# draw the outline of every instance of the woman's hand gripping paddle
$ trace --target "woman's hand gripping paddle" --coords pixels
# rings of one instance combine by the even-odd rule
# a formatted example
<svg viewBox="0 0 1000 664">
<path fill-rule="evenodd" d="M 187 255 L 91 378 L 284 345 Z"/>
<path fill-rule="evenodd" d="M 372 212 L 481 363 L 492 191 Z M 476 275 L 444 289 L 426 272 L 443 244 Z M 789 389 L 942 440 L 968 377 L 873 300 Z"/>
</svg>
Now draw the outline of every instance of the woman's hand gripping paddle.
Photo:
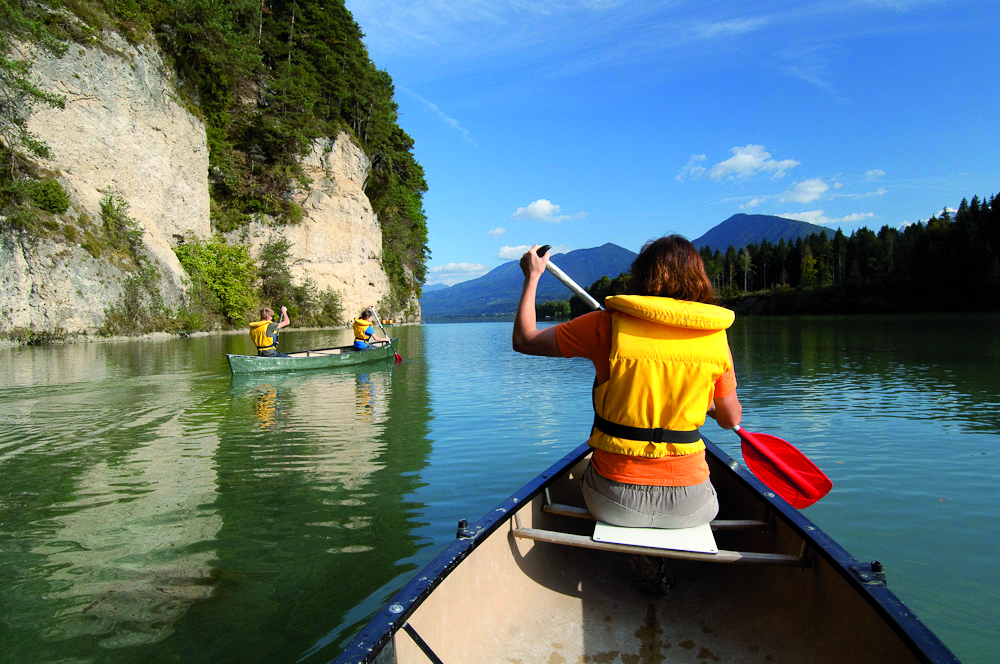
<svg viewBox="0 0 1000 664">
<path fill-rule="evenodd" d="M 386 332 L 381 322 L 381 319 L 373 307 L 369 307 L 369 308 L 376 319 L 376 321 L 388 341 L 389 345 L 393 349 L 395 357 L 395 363 L 399 363 L 403 361 L 403 358 L 395 350 L 394 346 L 392 346 L 391 338 L 389 336 Z"/>
<path fill-rule="evenodd" d="M 827 494 L 832 487 L 832 481 L 811 461 L 791 444 L 776 436 L 749 432 L 736 425 L 733 429 L 742 439 L 741 448 L 746 466 L 767 486 L 797 509 L 808 507 Z M 596 310 L 604 308 L 561 270 L 549 261 L 545 268 L 554 276 Z M 536 250 L 539 256 L 543 256 L 551 246 L 545 245 Z"/>
</svg>

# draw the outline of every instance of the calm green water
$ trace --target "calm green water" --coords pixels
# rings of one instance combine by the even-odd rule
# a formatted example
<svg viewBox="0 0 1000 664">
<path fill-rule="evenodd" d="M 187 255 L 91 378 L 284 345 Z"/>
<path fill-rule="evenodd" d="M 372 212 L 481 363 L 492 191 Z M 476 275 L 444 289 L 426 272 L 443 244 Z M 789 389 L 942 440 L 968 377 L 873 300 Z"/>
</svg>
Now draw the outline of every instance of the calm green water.
<svg viewBox="0 0 1000 664">
<path fill-rule="evenodd" d="M 349 635 L 422 565 L 453 538 L 457 519 L 478 517 L 585 438 L 590 422 L 589 389 L 593 371 L 587 362 L 523 357 L 509 351 L 509 324 L 469 323 L 396 328 L 404 363 L 240 381 L 230 379 L 224 353 L 250 350 L 243 335 L 0 350 L 5 379 L 0 387 L 0 661 L 21 663 L 160 662 L 327 662 Z M 966 662 L 992 662 L 1000 646 L 998 534 L 1000 489 L 1000 315 L 739 320 L 731 333 L 746 428 L 776 434 L 794 443 L 831 476 L 835 490 L 806 513 L 859 559 L 884 561 L 891 587 Z M 347 344 L 349 331 L 289 331 L 281 334 L 284 349 Z M 738 456 L 738 438 L 708 424 L 710 437 Z"/>
</svg>

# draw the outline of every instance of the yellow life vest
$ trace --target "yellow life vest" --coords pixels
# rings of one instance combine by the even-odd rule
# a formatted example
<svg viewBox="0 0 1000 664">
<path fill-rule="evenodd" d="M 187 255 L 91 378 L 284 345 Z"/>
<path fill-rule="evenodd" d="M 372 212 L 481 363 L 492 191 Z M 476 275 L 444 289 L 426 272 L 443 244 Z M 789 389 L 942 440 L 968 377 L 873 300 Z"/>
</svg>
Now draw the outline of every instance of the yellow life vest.
<svg viewBox="0 0 1000 664">
<path fill-rule="evenodd" d="M 594 387 L 595 427 L 587 444 L 592 447 L 612 453 L 651 458 L 692 454 L 706 448 L 697 430 L 705 422 L 707 409 L 714 398 L 715 381 L 733 366 L 725 330 L 735 321 L 733 311 L 712 305 L 661 297 L 625 295 L 606 298 L 605 305 L 612 310 L 612 339 L 609 380 Z M 649 433 L 645 440 L 640 436 L 617 437 L 598 428 L 602 419 L 611 424 L 604 427 L 620 435 L 628 427 L 635 433 Z"/>
<path fill-rule="evenodd" d="M 357 340 L 368 342 L 372 335 L 366 334 L 366 329 L 372 325 L 370 321 L 358 318 L 354 320 L 353 328 L 356 341 Z"/>
<path fill-rule="evenodd" d="M 250 323 L 250 334 L 259 351 L 277 348 L 277 324 L 272 321 L 262 320 Z M 268 328 L 271 324 L 275 325 L 275 332 L 272 336 L 267 334 Z"/>
</svg>

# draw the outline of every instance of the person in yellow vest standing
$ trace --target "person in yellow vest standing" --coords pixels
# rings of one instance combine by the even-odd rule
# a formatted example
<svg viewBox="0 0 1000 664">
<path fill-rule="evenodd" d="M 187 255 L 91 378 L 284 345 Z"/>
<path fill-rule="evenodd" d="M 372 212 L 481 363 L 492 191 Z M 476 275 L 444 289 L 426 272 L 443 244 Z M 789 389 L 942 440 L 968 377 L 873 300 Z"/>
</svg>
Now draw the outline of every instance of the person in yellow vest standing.
<svg viewBox="0 0 1000 664">
<path fill-rule="evenodd" d="M 588 442 L 594 451 L 582 479 L 583 498 L 595 519 L 612 525 L 630 527 L 681 528 L 706 525 L 718 514 L 719 504 L 711 480 L 699 428 L 710 415 L 725 429 L 739 425 L 743 411 L 736 392 L 736 379 L 726 331 L 734 321 L 733 311 L 714 305 L 715 293 L 697 249 L 682 236 L 672 235 L 647 243 L 631 265 L 628 294 L 606 298 L 606 310 L 592 312 L 555 326 L 537 329 L 535 309 L 536 286 L 550 256 L 538 257 L 536 245 L 520 259 L 525 278 L 512 334 L 513 350 L 530 355 L 589 358 L 596 372 L 593 390 L 594 422 Z M 631 563 L 639 574 L 663 582 L 662 562 L 634 556 Z"/>
<path fill-rule="evenodd" d="M 383 342 L 388 343 L 389 340 L 385 337 L 376 335 L 372 321 L 374 314 L 372 308 L 366 308 L 354 322 L 353 329 L 355 338 L 354 343 L 354 347 L 360 350 L 366 350 L 375 342 Z"/>
<path fill-rule="evenodd" d="M 259 356 L 274 357 L 288 357 L 288 355 L 278 352 L 278 334 L 280 329 L 288 326 L 290 322 L 286 306 L 281 306 L 281 319 L 277 322 L 273 322 L 274 311 L 266 306 L 260 312 L 261 320 L 250 323 L 250 334 L 257 348 Z"/>
</svg>

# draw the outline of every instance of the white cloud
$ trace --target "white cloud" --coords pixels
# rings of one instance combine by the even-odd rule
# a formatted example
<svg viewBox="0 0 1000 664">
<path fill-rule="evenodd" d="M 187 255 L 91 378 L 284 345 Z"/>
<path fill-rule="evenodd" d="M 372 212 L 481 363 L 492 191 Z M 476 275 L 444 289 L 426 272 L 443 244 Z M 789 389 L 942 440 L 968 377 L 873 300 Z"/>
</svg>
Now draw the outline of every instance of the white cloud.
<svg viewBox="0 0 1000 664">
<path fill-rule="evenodd" d="M 503 260 L 518 260 L 532 247 L 529 245 L 509 246 L 505 245 L 497 252 L 497 257 Z M 573 249 L 566 245 L 555 245 L 550 248 L 548 252 L 550 256 L 567 253 Z"/>
<path fill-rule="evenodd" d="M 765 150 L 765 146 L 749 144 L 745 146 L 730 148 L 733 156 L 713 166 L 708 175 L 714 180 L 731 179 L 746 179 L 761 173 L 772 173 L 772 179 L 781 178 L 789 170 L 800 164 L 800 162 L 789 159 L 779 161 L 772 159 L 772 155 Z"/>
<path fill-rule="evenodd" d="M 875 191 L 866 193 L 866 196 L 870 197 L 875 196 L 884 196 L 887 192 L 887 188 L 880 188 Z"/>
<path fill-rule="evenodd" d="M 703 161 L 707 160 L 707 155 L 701 154 L 696 154 L 691 156 L 681 171 L 675 178 L 677 181 L 683 181 L 689 177 L 693 179 L 700 177 L 706 171 L 705 167 L 700 165 Z"/>
<path fill-rule="evenodd" d="M 524 245 L 512 246 L 506 245 L 501 247 L 497 254 L 498 258 L 505 260 L 519 259 L 526 252 L 531 248 L 529 245 Z"/>
<path fill-rule="evenodd" d="M 553 256 L 567 253 L 573 250 L 572 247 L 565 245 L 552 245 L 549 251 L 550 256 Z"/>
<path fill-rule="evenodd" d="M 769 21 L 763 18 L 742 19 L 713 22 L 699 22 L 693 26 L 691 32 L 695 37 L 703 39 L 714 39 L 722 37 L 730 37 L 756 31 L 767 25 Z"/>
<path fill-rule="evenodd" d="M 814 210 L 810 211 L 791 213 L 784 213 L 777 215 L 782 217 L 819 225 L 832 225 L 854 223 L 866 220 L 874 217 L 874 213 L 869 212 L 865 213 L 853 213 L 837 218 L 832 218 L 828 217 L 824 214 L 824 210 Z"/>
<path fill-rule="evenodd" d="M 450 286 L 460 282 L 479 277 L 487 273 L 491 268 L 485 264 L 462 262 L 458 262 L 430 268 L 428 271 L 427 285 L 442 284 Z"/>
<path fill-rule="evenodd" d="M 588 214 L 582 211 L 571 215 L 566 215 L 560 214 L 562 208 L 546 199 L 538 199 L 527 206 L 518 208 L 515 212 L 511 214 L 511 218 L 522 220 L 535 220 L 556 223 L 584 218 Z"/>
<path fill-rule="evenodd" d="M 495 239 L 497 239 L 506 232 L 506 229 L 502 227 L 496 227 L 486 232 Z"/>
<path fill-rule="evenodd" d="M 755 197 L 746 203 L 739 206 L 743 209 L 752 209 L 757 207 L 766 201 L 766 197 Z"/>
<path fill-rule="evenodd" d="M 886 175 L 885 171 L 881 169 L 873 169 L 866 172 L 866 178 L 870 181 L 875 179 Z"/>
<path fill-rule="evenodd" d="M 874 217 L 874 213 L 869 212 L 867 213 L 854 213 L 846 215 L 842 217 L 831 220 L 831 223 L 849 223 L 863 221 Z"/>
<path fill-rule="evenodd" d="M 794 183 L 792 188 L 783 194 L 782 201 L 786 201 L 804 203 L 808 203 L 817 200 L 831 188 L 821 178 L 813 178 L 800 182 Z"/>
</svg>

